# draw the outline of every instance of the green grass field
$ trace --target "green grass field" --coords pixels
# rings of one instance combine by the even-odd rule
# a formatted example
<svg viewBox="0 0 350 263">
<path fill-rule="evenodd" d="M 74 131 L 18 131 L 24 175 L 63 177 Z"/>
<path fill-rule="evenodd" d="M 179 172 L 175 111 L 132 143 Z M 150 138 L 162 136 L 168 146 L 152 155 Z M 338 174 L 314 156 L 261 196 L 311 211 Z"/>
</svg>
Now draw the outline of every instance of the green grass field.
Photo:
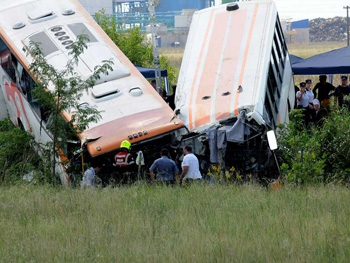
<svg viewBox="0 0 350 263">
<path fill-rule="evenodd" d="M 239 186 L 201 185 L 188 188 L 149 187 L 144 185 L 122 188 L 110 188 L 89 190 L 71 189 L 56 189 L 48 187 L 20 187 L 2 188 L 0 195 L 0 262 L 169 262 L 292 262 L 348 262 L 350 255 L 350 229 L 349 225 L 350 209 L 349 203 L 350 192 L 347 188 L 337 187 L 308 187 L 301 189 L 295 189 L 285 186 L 278 190 L 268 190 L 259 186 L 249 185 Z"/>
</svg>

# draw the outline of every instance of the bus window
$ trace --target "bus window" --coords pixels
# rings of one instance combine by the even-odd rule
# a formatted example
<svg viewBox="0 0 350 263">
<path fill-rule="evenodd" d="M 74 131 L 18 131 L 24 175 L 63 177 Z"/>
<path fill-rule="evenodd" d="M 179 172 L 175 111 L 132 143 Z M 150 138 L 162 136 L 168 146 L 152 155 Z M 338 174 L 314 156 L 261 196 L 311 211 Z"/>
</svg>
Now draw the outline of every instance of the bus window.
<svg viewBox="0 0 350 263">
<path fill-rule="evenodd" d="M 30 75 L 29 75 L 27 71 L 24 70 L 22 74 L 20 82 L 21 88 L 23 91 L 23 93 L 26 97 L 29 103 L 31 103 L 33 100 L 32 91 L 33 89 L 36 85 L 34 81 Z"/>
<path fill-rule="evenodd" d="M 16 63 L 17 59 L 16 60 L 12 54 L 11 53 L 8 49 L 1 52 L 1 64 L 2 68 L 6 71 L 11 80 L 14 82 L 16 81 L 16 75 L 15 70 L 14 63 Z"/>
</svg>

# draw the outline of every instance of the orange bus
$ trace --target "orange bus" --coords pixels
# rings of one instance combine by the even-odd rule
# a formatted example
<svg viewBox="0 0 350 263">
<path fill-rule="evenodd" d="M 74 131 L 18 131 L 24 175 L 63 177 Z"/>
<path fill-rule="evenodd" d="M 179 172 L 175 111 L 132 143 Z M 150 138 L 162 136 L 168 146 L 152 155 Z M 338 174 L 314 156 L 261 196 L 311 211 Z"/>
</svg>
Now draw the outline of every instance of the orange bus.
<svg viewBox="0 0 350 263">
<path fill-rule="evenodd" d="M 66 168 L 73 164 L 72 160 L 79 162 L 87 162 L 93 159 L 98 159 L 108 166 L 114 162 L 114 157 L 123 140 L 129 140 L 135 153 L 142 149 L 145 158 L 151 157 L 163 147 L 175 147 L 182 135 L 187 133 L 187 129 L 182 121 L 175 117 L 172 110 L 137 69 L 110 39 L 77 0 L 2 0 L 0 7 L 0 75 L 1 79 L 0 100 L 0 118 L 10 118 L 12 122 L 34 135 L 37 141 L 44 144 L 53 140 L 52 135 L 45 125 L 49 122 L 47 114 L 43 114 L 43 107 L 31 92 L 36 85 L 35 81 L 39 76 L 32 76 L 29 67 L 33 60 L 26 50 L 31 42 L 39 43 L 47 62 L 58 70 L 69 61 L 70 46 L 80 34 L 88 35 L 89 39 L 86 50 L 80 57 L 80 61 L 75 70 L 83 79 L 87 79 L 92 73 L 95 66 L 101 65 L 104 60 L 113 60 L 112 71 L 107 75 L 100 78 L 81 98 L 81 104 L 87 104 L 97 108 L 101 113 L 101 119 L 96 123 L 91 123 L 87 129 L 71 138 L 68 144 L 60 148 L 60 155 L 56 169 L 63 184 L 68 184 L 71 178 Z M 70 114 L 62 111 L 62 116 L 66 121 L 70 121 Z M 56 87 L 47 87 L 48 91 Z"/>
</svg>

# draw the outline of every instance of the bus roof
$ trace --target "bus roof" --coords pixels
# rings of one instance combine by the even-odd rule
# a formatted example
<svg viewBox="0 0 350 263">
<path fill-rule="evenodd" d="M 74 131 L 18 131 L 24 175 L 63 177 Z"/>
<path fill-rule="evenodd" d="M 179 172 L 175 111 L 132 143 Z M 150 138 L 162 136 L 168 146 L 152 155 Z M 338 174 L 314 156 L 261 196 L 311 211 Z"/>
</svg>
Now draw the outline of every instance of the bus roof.
<svg viewBox="0 0 350 263">
<path fill-rule="evenodd" d="M 180 110 L 179 118 L 183 120 L 190 130 L 197 129 L 203 129 L 208 126 L 226 119 L 237 117 L 240 110 L 244 109 L 250 112 L 255 111 L 262 121 L 264 99 L 274 33 L 277 16 L 277 10 L 273 1 L 244 1 L 205 9 L 195 12 L 193 16 L 180 71 L 177 88 L 176 99 L 176 105 Z"/>
<path fill-rule="evenodd" d="M 138 142 L 183 126 L 182 122 L 178 119 L 173 117 L 173 113 L 171 109 L 136 68 L 111 40 L 81 5 L 77 0 L 2 0 L 0 7 L 0 34 L 22 65 L 26 68 L 33 62 L 32 58 L 26 54 L 24 47 L 31 41 L 40 43 L 47 62 L 52 65 L 58 70 L 64 68 L 69 58 L 69 45 L 76 40 L 79 34 L 87 34 L 90 40 L 87 48 L 81 56 L 76 71 L 83 79 L 87 79 L 92 73 L 95 66 L 102 65 L 102 61 L 111 59 L 113 63 L 113 69 L 109 75 L 101 76 L 100 80 L 81 97 L 81 104 L 87 104 L 96 108 L 101 111 L 101 118 L 99 122 L 90 124 L 89 129 L 80 134 L 81 139 L 93 140 L 98 139 L 89 150 L 92 156 L 99 155 L 118 148 L 121 141 L 132 137 L 133 142 Z M 63 115 L 69 120 L 72 113 L 67 112 Z M 142 136 L 132 136 L 140 132 Z M 47 87 L 51 90 L 55 87 Z"/>
</svg>

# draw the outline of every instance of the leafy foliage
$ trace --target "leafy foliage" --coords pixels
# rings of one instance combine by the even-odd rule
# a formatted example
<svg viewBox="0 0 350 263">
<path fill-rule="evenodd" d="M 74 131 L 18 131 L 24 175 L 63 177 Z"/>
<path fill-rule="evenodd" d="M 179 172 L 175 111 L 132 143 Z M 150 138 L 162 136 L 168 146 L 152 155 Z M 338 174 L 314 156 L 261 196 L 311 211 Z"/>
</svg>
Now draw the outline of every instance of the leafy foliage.
<svg viewBox="0 0 350 263">
<path fill-rule="evenodd" d="M 141 31 L 139 27 L 132 28 L 122 32 L 121 26 L 117 24 L 117 22 L 114 16 L 110 16 L 105 14 L 105 10 L 102 9 L 94 15 L 96 21 L 111 39 L 118 47 L 128 58 L 133 64 L 146 67 L 154 67 L 153 58 L 153 49 L 152 44 Z M 160 56 L 160 67 L 163 69 L 167 69 L 168 73 L 168 79 L 170 84 L 173 84 L 177 82 L 176 71 L 174 67 L 170 65 L 169 60 L 166 56 Z"/>
<path fill-rule="evenodd" d="M 40 160 L 37 154 L 34 149 L 34 147 L 36 144 L 34 138 L 30 134 L 19 128 L 14 126 L 8 118 L 0 122 L 0 167 L 2 167 L 1 174 L 0 185 L 10 184 L 14 184 L 23 181 L 22 177 L 33 170 Z"/>
<path fill-rule="evenodd" d="M 86 43 L 89 40 L 87 35 L 79 35 L 76 40 L 71 46 L 71 50 L 69 53 L 70 58 L 65 66 L 62 70 L 58 70 L 48 63 L 43 54 L 39 43 L 30 43 L 28 50 L 32 57 L 33 61 L 29 68 L 35 76 L 38 76 L 37 82 L 37 86 L 34 90 L 34 96 L 39 100 L 41 104 L 51 116 L 47 126 L 52 134 L 53 140 L 50 157 L 52 161 L 52 177 L 55 177 L 56 158 L 57 146 L 63 150 L 67 144 L 67 141 L 78 133 L 86 129 L 91 122 L 97 122 L 100 118 L 100 112 L 95 108 L 84 103 L 80 104 L 80 99 L 84 91 L 93 86 L 96 81 L 103 75 L 107 75 L 111 69 L 112 60 L 103 61 L 103 65 L 95 67 L 94 71 L 89 78 L 85 80 L 77 73 L 76 68 L 79 62 L 79 57 L 87 47 Z"/>
<path fill-rule="evenodd" d="M 326 181 L 330 182 L 334 181 L 346 183 L 350 183 L 350 113 L 346 108 L 342 108 L 337 112 L 332 114 L 329 119 L 326 120 L 322 128 L 319 132 L 318 139 L 319 139 L 321 151 L 327 153 L 327 157 L 325 160 L 325 173 L 327 174 Z"/>
<path fill-rule="evenodd" d="M 313 126 L 307 130 L 303 125 L 303 117 L 300 110 L 292 110 L 290 113 L 290 123 L 285 127 L 281 127 L 279 134 L 279 139 L 280 145 L 278 152 L 281 157 L 281 170 L 287 181 L 298 184 L 314 183 L 321 182 L 325 184 L 330 183 L 350 183 L 350 114 L 348 110 L 344 108 L 332 113 L 324 119 L 323 127 Z"/>
</svg>

